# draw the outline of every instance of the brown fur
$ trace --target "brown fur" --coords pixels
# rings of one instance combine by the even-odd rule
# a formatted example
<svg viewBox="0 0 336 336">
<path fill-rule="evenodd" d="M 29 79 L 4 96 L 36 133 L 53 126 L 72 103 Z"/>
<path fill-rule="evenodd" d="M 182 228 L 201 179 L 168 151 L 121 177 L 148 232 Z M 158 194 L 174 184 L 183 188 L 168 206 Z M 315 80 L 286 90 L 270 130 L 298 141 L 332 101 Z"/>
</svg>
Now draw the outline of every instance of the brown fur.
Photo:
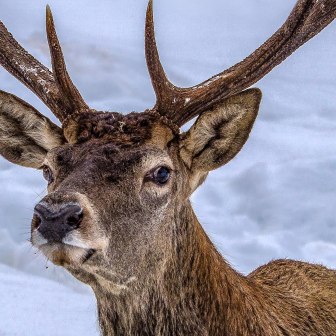
<svg viewBox="0 0 336 336">
<path fill-rule="evenodd" d="M 31 228 L 32 243 L 56 264 L 64 266 L 76 277 L 92 287 L 97 297 L 99 320 L 103 336 L 122 335 L 290 336 L 330 336 L 336 334 L 336 272 L 322 266 L 287 260 L 275 261 L 261 267 L 248 276 L 243 276 L 232 269 L 216 250 L 196 219 L 188 199 L 193 191 L 205 180 L 208 172 L 227 163 L 238 153 L 248 138 L 257 114 L 262 92 L 256 89 L 243 91 L 264 76 L 299 47 L 319 32 L 334 19 L 336 0 L 299 0 L 283 26 L 259 48 L 244 60 L 227 70 L 192 88 L 179 88 L 169 82 L 161 64 L 155 42 L 152 1 L 150 0 L 147 12 L 145 40 L 147 64 L 157 98 L 155 109 L 138 114 L 132 113 L 125 116 L 118 113 L 107 113 L 90 110 L 69 77 L 49 7 L 47 7 L 47 33 L 53 68 L 52 73 L 22 49 L 0 21 L 0 63 L 41 98 L 63 124 L 63 131 L 22 100 L 0 91 L 0 154 L 13 163 L 36 168 L 43 167 L 49 181 L 48 194 L 38 205 L 54 215 L 53 225 L 68 225 L 65 237 L 47 240 L 39 228 L 42 219 L 35 212 Z M 76 227 L 72 226 L 70 231 L 69 216 L 60 222 L 58 214 L 67 207 L 76 207 Z M 170 177 L 164 184 L 152 178 L 161 166 L 169 170 Z M 189 131 L 180 135 L 178 128 L 196 116 L 200 116 Z M 60 227 L 45 227 L 52 232 Z M 78 220 L 78 208 L 82 217 Z"/>
<path fill-rule="evenodd" d="M 40 243 L 35 215 L 32 222 L 32 242 L 54 263 L 63 266 L 77 278 L 91 286 L 97 298 L 99 321 L 103 335 L 151 335 L 266 336 L 281 335 L 302 336 L 313 335 L 330 336 L 336 332 L 336 272 L 322 266 L 287 260 L 275 261 L 261 267 L 248 276 L 239 275 L 218 253 L 198 222 L 188 199 L 191 193 L 204 181 L 208 172 L 226 163 L 237 154 L 247 139 L 257 114 L 261 97 L 260 91 L 253 89 L 233 97 L 201 116 L 189 131 L 180 135 L 152 111 L 124 116 L 116 113 L 95 112 L 79 115 L 74 128 L 74 143 L 49 146 L 59 139 L 59 128 L 48 134 L 48 141 L 42 140 L 45 133 L 46 120 L 29 106 L 4 94 L 0 103 L 0 117 L 19 127 L 8 138 L 4 128 L 0 129 L 2 138 L 1 153 L 6 153 L 15 141 L 27 151 L 26 143 L 31 140 L 35 145 L 29 148 L 32 157 L 38 157 L 38 164 L 49 166 L 55 180 L 48 186 L 48 195 L 41 201 L 51 209 L 68 202 L 78 202 L 83 209 L 83 219 L 79 228 L 68 237 L 67 243 Z M 148 179 L 148 174 L 159 166 L 170 167 L 171 177 L 167 184 L 160 186 Z M 16 160 L 19 164 L 37 166 L 36 161 Z M 33 120 L 28 128 L 23 126 L 26 118 Z"/>
<path fill-rule="evenodd" d="M 69 268 L 73 274 L 91 285 L 97 297 L 100 324 L 104 335 L 234 335 L 259 336 L 286 335 L 297 336 L 318 335 L 325 336 L 334 334 L 336 326 L 336 272 L 322 266 L 289 260 L 277 260 L 261 267 L 246 277 L 238 273 L 229 266 L 218 253 L 198 223 L 188 202 L 179 208 L 172 246 L 167 263 L 160 271 L 152 274 L 144 269 L 143 281 L 136 281 L 121 289 L 115 289 L 116 279 L 111 280 L 110 285 L 105 276 L 99 277 L 91 277 L 89 272 L 82 272 Z"/>
</svg>

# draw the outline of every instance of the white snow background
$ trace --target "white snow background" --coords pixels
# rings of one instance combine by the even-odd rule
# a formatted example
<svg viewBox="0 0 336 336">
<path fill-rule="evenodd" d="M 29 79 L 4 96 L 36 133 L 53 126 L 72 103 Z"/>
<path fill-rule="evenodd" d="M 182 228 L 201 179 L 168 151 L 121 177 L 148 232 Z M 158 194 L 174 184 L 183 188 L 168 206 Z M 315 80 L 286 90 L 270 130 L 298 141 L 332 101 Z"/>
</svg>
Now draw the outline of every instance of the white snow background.
<svg viewBox="0 0 336 336">
<path fill-rule="evenodd" d="M 336 131 L 336 42 L 336 24 L 334 23 L 305 45 L 258 84 L 264 95 L 259 115 L 249 140 L 238 156 L 226 166 L 211 173 L 205 184 L 194 195 L 192 200 L 200 221 L 218 248 L 236 269 L 245 273 L 272 259 L 285 257 L 320 263 L 336 269 Z M 16 166 L 0 159 L 0 335 L 65 336 L 85 336 L 98 335 L 95 300 L 90 290 L 73 279 L 61 269 L 50 264 L 29 245 L 30 220 L 34 204 L 44 195 L 46 186 L 40 172 Z M 147 72 L 144 56 L 144 24 L 146 0 L 81 1 L 49 0 L 71 76 L 90 106 L 96 109 L 122 112 L 141 111 L 154 105 L 154 95 Z M 269 0 L 156 0 L 154 5 L 158 45 L 163 63 L 171 80 L 179 86 L 194 85 L 232 65 L 245 57 L 269 37 L 283 22 L 294 5 L 294 0 L 273 1 Z M 0 4 L 0 19 L 27 50 L 50 68 L 50 63 L 44 27 L 46 1 L 2 0 Z M 31 92 L 1 68 L 0 73 L 0 89 L 11 92 L 24 99 L 51 118 L 51 113 Z"/>
</svg>

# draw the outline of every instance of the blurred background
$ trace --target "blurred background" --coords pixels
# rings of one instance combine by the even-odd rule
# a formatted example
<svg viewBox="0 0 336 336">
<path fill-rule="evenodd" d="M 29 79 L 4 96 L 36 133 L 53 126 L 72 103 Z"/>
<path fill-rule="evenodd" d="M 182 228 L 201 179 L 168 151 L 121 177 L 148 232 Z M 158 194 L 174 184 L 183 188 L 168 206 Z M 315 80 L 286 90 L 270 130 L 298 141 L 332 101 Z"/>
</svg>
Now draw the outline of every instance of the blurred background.
<svg viewBox="0 0 336 336">
<path fill-rule="evenodd" d="M 260 113 L 249 140 L 240 154 L 226 166 L 212 173 L 202 187 L 193 195 L 192 202 L 201 223 L 224 257 L 239 271 L 246 274 L 262 263 L 278 258 L 292 258 L 319 263 L 336 269 L 336 134 L 336 46 L 335 41 L 336 27 L 334 23 L 300 49 L 258 84 L 264 93 Z M 90 289 L 82 285 L 61 269 L 48 262 L 32 248 L 28 242 L 33 205 L 45 195 L 46 185 L 40 171 L 18 167 L 0 158 L 0 335 L 89 336 L 98 334 L 94 297 Z M 147 72 L 144 55 L 144 28 L 146 0 L 118 0 L 82 1 L 49 0 L 71 77 L 89 105 L 94 109 L 120 112 L 141 111 L 154 105 L 154 95 Z M 208 78 L 246 57 L 272 34 L 284 22 L 296 0 L 273 1 L 269 0 L 156 0 L 154 4 L 157 40 L 161 58 L 170 79 L 179 86 L 191 86 Z M 44 26 L 46 1 L 4 0 L 0 2 L 0 18 L 8 29 L 29 52 L 50 68 L 50 61 Z M 56 121 L 46 107 L 26 88 L 1 68 L 0 73 L 0 89 L 14 94 L 25 100 Z"/>
</svg>

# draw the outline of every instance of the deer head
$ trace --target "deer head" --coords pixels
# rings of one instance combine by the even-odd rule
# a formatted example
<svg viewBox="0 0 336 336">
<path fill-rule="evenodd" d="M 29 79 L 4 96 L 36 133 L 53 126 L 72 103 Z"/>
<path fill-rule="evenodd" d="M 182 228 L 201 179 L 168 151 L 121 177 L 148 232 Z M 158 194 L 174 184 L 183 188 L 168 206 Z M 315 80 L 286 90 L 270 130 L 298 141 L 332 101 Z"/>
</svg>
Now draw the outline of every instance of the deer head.
<svg viewBox="0 0 336 336">
<path fill-rule="evenodd" d="M 177 227 L 192 210 L 188 200 L 193 191 L 203 182 L 210 171 L 220 167 L 235 157 L 247 140 L 257 115 L 262 93 L 257 89 L 247 89 L 279 64 L 304 43 L 317 34 L 335 18 L 336 1 L 299 0 L 286 22 L 272 37 L 243 61 L 202 83 L 191 88 L 179 88 L 169 82 L 161 65 L 155 41 L 151 0 L 147 10 L 145 43 L 147 64 L 157 99 L 155 106 L 143 112 L 124 115 L 114 112 L 101 112 L 89 108 L 69 77 L 55 29 L 51 12 L 48 7 L 46 27 L 52 62 L 52 73 L 23 49 L 0 22 L 0 63 L 39 97 L 63 124 L 61 129 L 28 104 L 9 93 L 0 92 L 0 154 L 13 163 L 42 170 L 48 185 L 48 194 L 36 205 L 32 221 L 31 242 L 56 264 L 64 266 L 82 281 L 92 284 L 97 278 L 121 284 L 136 278 L 140 281 L 149 274 L 155 274 L 163 269 L 175 248 Z M 195 117 L 199 117 L 187 132 L 180 134 L 180 127 Z"/>
</svg>

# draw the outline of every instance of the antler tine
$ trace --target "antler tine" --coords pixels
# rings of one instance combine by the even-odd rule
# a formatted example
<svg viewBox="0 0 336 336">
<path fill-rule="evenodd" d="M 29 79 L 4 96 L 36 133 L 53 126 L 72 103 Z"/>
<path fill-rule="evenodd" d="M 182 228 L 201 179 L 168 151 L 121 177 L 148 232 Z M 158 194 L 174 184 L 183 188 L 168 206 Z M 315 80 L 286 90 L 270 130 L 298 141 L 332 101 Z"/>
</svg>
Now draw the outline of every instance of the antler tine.
<svg viewBox="0 0 336 336">
<path fill-rule="evenodd" d="M 145 48 L 146 60 L 153 87 L 157 97 L 156 108 L 158 110 L 162 110 L 164 106 L 170 103 L 171 95 L 180 89 L 176 87 L 169 81 L 161 64 L 156 42 L 153 15 L 153 0 L 149 0 L 146 15 L 145 42 Z"/>
<path fill-rule="evenodd" d="M 61 49 L 56 33 L 51 12 L 49 6 L 47 6 L 46 24 L 48 39 L 52 61 L 53 73 L 49 70 L 26 51 L 13 37 L 8 31 L 3 23 L 0 20 L 0 64 L 8 71 L 24 84 L 42 100 L 50 109 L 61 122 L 63 122 L 74 114 L 89 109 L 78 91 L 72 82 L 67 72 L 66 67 Z"/>
<path fill-rule="evenodd" d="M 59 119 L 61 116 L 60 111 L 64 110 L 64 109 L 57 85 L 54 80 L 53 74 L 43 65 L 32 56 L 26 52 L 18 42 L 13 37 L 8 31 L 3 23 L 0 20 L 0 64 L 10 73 L 25 85 L 41 99 L 55 114 Z"/>
<path fill-rule="evenodd" d="M 242 91 L 255 83 L 283 61 L 302 45 L 317 34 L 336 18 L 336 0 L 299 0 L 286 21 L 280 29 L 260 47 L 244 60 L 228 69 L 216 75 L 200 84 L 190 88 L 178 88 L 168 81 L 160 61 L 154 35 L 152 0 L 150 0 L 147 11 L 146 26 L 146 57 L 150 74 L 157 97 L 157 101 L 155 107 L 160 114 L 164 115 L 180 126 L 196 116 L 232 95 Z"/>
<path fill-rule="evenodd" d="M 62 51 L 56 32 L 52 14 L 49 5 L 47 5 L 46 10 L 46 27 L 47 35 L 50 51 L 52 63 L 52 67 L 54 76 L 59 88 L 63 94 L 63 99 L 67 100 L 67 105 L 68 107 L 66 113 L 64 114 L 64 118 L 68 117 L 72 113 L 76 111 L 88 110 L 89 108 L 87 104 L 84 101 L 78 90 L 73 83 L 67 71 Z"/>
</svg>

